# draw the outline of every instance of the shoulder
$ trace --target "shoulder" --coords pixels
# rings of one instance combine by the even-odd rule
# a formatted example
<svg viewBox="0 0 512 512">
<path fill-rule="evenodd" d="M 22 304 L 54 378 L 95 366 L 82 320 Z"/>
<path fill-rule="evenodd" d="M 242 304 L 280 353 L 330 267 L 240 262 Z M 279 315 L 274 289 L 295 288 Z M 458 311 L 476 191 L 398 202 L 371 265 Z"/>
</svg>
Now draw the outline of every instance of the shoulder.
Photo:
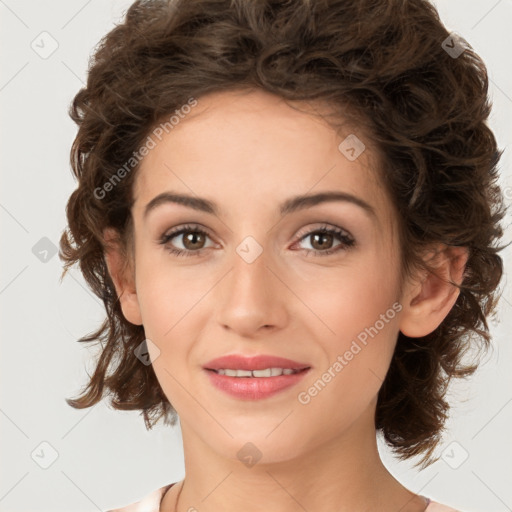
<svg viewBox="0 0 512 512">
<path fill-rule="evenodd" d="M 140 500 L 136 502 L 119 508 L 112 509 L 105 512 L 159 512 L 160 507 L 160 503 L 165 493 L 174 483 L 172 483 L 159 488 L 151 492 Z"/>
<path fill-rule="evenodd" d="M 455 509 L 441 504 L 433 501 L 432 500 L 425 511 L 426 512 L 462 512 Z"/>
</svg>

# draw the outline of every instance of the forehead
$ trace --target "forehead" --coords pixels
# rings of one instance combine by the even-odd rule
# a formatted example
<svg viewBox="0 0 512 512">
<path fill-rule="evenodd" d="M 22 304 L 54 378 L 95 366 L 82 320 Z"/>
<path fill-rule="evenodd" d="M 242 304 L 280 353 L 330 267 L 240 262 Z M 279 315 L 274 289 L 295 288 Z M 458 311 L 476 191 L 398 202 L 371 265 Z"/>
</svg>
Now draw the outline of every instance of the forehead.
<svg viewBox="0 0 512 512">
<path fill-rule="evenodd" d="M 144 206 L 155 196 L 167 190 L 178 191 L 202 197 L 211 197 L 228 216 L 229 204 L 240 204 L 240 196 L 244 197 L 243 206 L 245 212 L 267 210 L 291 196 L 327 190 L 338 190 L 356 195 L 373 206 L 382 215 L 389 216 L 392 208 L 380 182 L 377 169 L 378 160 L 370 142 L 359 129 L 345 125 L 338 132 L 319 114 L 320 106 L 302 102 L 288 104 L 281 98 L 261 90 L 216 92 L 199 98 L 196 106 L 165 131 L 161 129 L 157 138 L 152 132 L 155 145 L 144 158 L 138 171 L 134 187 L 134 215 L 142 215 Z M 355 160 L 347 159 L 346 146 L 338 147 L 345 141 L 359 140 L 366 148 Z"/>
</svg>

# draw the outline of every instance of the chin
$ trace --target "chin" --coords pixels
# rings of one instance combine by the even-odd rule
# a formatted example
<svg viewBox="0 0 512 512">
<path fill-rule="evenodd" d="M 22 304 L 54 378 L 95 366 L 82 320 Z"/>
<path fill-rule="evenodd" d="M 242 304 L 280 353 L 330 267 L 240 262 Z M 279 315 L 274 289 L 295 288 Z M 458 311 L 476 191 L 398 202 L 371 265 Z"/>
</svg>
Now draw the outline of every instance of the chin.
<svg viewBox="0 0 512 512">
<path fill-rule="evenodd" d="M 294 459 L 302 454 L 305 449 L 304 441 L 298 436 L 291 435 L 290 431 L 286 431 L 286 435 L 281 435 L 276 432 L 270 433 L 272 429 L 259 430 L 257 429 L 242 430 L 243 434 L 235 435 L 233 439 L 225 437 L 222 439 L 209 440 L 208 444 L 221 456 L 240 462 L 249 468 L 256 464 L 261 465 L 285 462 Z"/>
</svg>

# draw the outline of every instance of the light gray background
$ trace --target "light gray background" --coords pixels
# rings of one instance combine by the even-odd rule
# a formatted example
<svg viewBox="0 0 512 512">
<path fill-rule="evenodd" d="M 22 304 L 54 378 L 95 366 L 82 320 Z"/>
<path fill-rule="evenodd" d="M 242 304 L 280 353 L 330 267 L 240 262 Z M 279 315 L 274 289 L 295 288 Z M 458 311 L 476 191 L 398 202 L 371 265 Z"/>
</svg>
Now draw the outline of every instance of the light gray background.
<svg viewBox="0 0 512 512">
<path fill-rule="evenodd" d="M 78 269 L 73 269 L 60 284 L 61 262 L 51 251 L 52 243 L 56 247 L 65 224 L 65 203 L 75 187 L 69 164 L 69 150 L 77 129 L 67 115 L 68 105 L 85 80 L 88 57 L 97 43 L 120 19 L 131 2 L 127 0 L 56 0 L 41 2 L 23 0 L 0 0 L 1 73 L 0 77 L 1 153 L 0 225 L 2 230 L 0 287 L 1 325 L 1 400 L 0 404 L 1 456 L 0 511 L 101 511 L 137 500 L 155 488 L 181 479 L 184 474 L 180 429 L 159 426 L 147 433 L 139 413 L 114 411 L 103 404 L 84 410 L 74 410 L 63 399 L 75 395 L 86 381 L 86 368 L 91 372 L 93 350 L 75 340 L 96 328 L 105 315 L 100 301 L 87 289 Z M 510 287 L 505 287 L 498 321 L 493 321 L 494 349 L 472 380 L 452 387 L 453 409 L 441 449 L 444 458 L 420 473 L 409 463 L 398 463 L 381 444 L 383 459 L 395 476 L 410 489 L 463 510 L 492 512 L 512 510 L 512 444 L 511 440 L 512 390 L 511 362 L 512 298 Z M 490 123 L 503 149 L 512 143 L 510 126 L 512 115 L 512 74 L 510 65 L 512 0 L 438 0 L 436 4 L 448 29 L 462 34 L 483 58 L 489 70 L 494 111 Z M 512 182 L 510 149 L 506 149 L 501 166 L 507 204 L 512 203 Z M 49 56 L 42 57 L 32 48 L 48 53 L 56 42 L 59 47 Z M 59 456 L 46 470 L 40 466 L 51 462 L 53 449 Z M 502 254 L 509 269 L 510 249 Z M 510 242 L 510 230 L 504 239 Z"/>
</svg>

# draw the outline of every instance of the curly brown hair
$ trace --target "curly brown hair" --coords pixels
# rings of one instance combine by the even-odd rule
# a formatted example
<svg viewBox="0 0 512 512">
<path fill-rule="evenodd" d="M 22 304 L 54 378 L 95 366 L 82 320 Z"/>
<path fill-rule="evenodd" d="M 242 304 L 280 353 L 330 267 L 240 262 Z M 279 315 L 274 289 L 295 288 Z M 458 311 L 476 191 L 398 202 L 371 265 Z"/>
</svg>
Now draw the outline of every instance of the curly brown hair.
<svg viewBox="0 0 512 512">
<path fill-rule="evenodd" d="M 457 302 L 437 329 L 425 337 L 411 338 L 399 333 L 394 356 L 377 400 L 376 428 L 401 459 L 421 454 L 423 468 L 434 461 L 433 454 L 450 410 L 445 396 L 450 379 L 472 375 L 478 364 L 463 361 L 468 350 L 488 348 L 491 339 L 486 318 L 495 311 L 503 265 L 496 242 L 503 234 L 500 222 L 505 214 L 497 167 L 502 153 L 487 122 L 491 107 L 488 97 L 488 78 L 485 64 L 466 42 L 460 56 L 446 51 L 463 40 L 452 38 L 428 0 L 201 0 L 138 0 L 129 8 L 124 19 L 101 40 L 89 64 L 87 83 L 76 95 L 68 112 L 79 128 L 71 150 L 71 165 L 79 185 L 70 197 L 66 210 L 69 227 L 62 233 L 60 258 L 65 262 L 62 276 L 77 261 L 87 283 L 105 305 L 107 316 L 101 327 L 78 341 L 102 343 L 95 370 L 80 398 L 66 401 L 75 408 L 91 407 L 108 394 L 113 408 L 141 410 L 148 430 L 163 416 L 166 424 L 176 424 L 176 412 L 162 391 L 152 366 L 141 364 L 133 351 L 145 338 L 143 326 L 130 324 L 124 317 L 104 256 L 107 246 L 102 234 L 105 227 L 115 228 L 128 263 L 132 245 L 132 188 L 138 164 L 106 193 L 104 186 L 136 153 L 155 126 L 193 98 L 217 91 L 260 88 L 286 100 L 325 103 L 362 128 L 378 149 L 381 159 L 378 171 L 399 213 L 401 257 L 404 276 L 418 268 L 431 270 L 423 259 L 424 249 L 434 243 L 468 247 L 469 255 Z"/>
</svg>

